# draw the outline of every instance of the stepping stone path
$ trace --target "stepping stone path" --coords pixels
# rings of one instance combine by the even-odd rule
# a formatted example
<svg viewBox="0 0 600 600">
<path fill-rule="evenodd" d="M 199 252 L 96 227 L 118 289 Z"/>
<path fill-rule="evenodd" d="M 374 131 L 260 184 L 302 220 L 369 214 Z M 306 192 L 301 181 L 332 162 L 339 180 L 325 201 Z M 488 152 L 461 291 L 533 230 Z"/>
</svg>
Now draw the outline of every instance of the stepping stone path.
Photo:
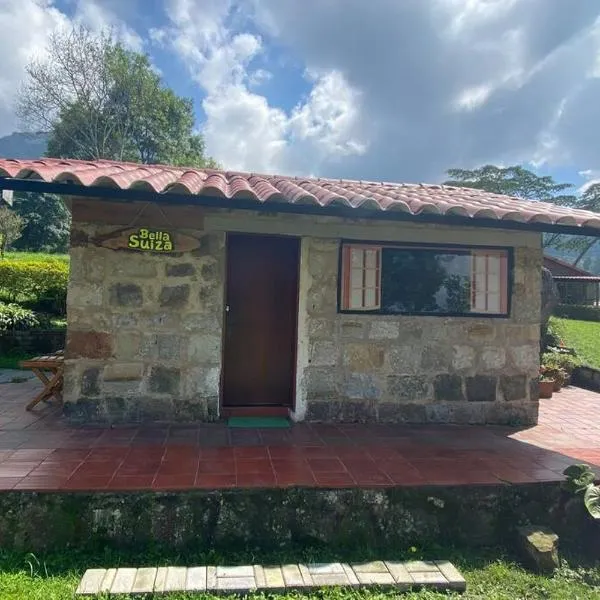
<svg viewBox="0 0 600 600">
<path fill-rule="evenodd" d="M 76 591 L 76 595 L 115 594 L 155 594 L 177 592 L 202 592 L 242 594 L 257 591 L 280 592 L 310 590 L 316 588 L 336 586 L 351 587 L 387 587 L 402 591 L 423 587 L 439 590 L 466 591 L 466 582 L 459 572 L 449 561 L 413 561 L 409 562 L 373 561 L 362 563 L 351 563 L 288 564 L 277 566 L 254 565 L 229 567 L 221 566 L 98 569 L 91 569 L 86 571 Z"/>
</svg>

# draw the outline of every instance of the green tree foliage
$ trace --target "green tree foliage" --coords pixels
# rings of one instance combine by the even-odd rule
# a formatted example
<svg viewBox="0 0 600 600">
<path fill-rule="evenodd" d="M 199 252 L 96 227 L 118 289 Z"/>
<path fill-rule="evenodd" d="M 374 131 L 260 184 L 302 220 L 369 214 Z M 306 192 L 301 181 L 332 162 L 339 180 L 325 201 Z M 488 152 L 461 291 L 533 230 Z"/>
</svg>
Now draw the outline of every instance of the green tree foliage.
<svg viewBox="0 0 600 600">
<path fill-rule="evenodd" d="M 581 196 L 565 192 L 574 188 L 573 184 L 556 182 L 551 176 L 539 176 L 531 171 L 520 166 L 512 166 L 504 168 L 491 165 L 486 165 L 475 169 L 449 169 L 447 173 L 449 178 L 444 184 L 462 187 L 469 187 L 528 200 L 549 202 L 558 205 L 600 212 L 600 184 L 591 185 Z M 555 233 L 544 235 L 544 246 L 565 251 L 575 256 L 570 260 L 575 265 L 579 264 L 591 251 L 599 245 L 599 238 L 565 235 Z"/>
<path fill-rule="evenodd" d="M 40 251 L 52 253 L 63 253 L 68 251 L 71 215 L 59 196 L 52 194 L 16 193 L 13 205 L 13 211 L 22 218 L 24 226 L 20 238 L 13 243 L 13 247 L 18 250 L 35 251 Z"/>
<path fill-rule="evenodd" d="M 0 257 L 3 258 L 6 250 L 14 241 L 18 239 L 21 234 L 23 227 L 23 220 L 15 211 L 8 207 L 4 206 L 0 206 Z"/>
<path fill-rule="evenodd" d="M 94 34 L 84 27 L 78 27 L 66 32 L 57 32 L 50 37 L 45 59 L 36 59 L 27 66 L 27 79 L 19 94 L 18 110 L 22 121 L 31 128 L 49 131 L 48 156 L 89 160 L 106 159 L 193 166 L 216 166 L 213 160 L 205 157 L 202 136 L 194 132 L 193 101 L 178 96 L 164 84 L 146 55 L 127 50 L 108 33 Z"/>
</svg>

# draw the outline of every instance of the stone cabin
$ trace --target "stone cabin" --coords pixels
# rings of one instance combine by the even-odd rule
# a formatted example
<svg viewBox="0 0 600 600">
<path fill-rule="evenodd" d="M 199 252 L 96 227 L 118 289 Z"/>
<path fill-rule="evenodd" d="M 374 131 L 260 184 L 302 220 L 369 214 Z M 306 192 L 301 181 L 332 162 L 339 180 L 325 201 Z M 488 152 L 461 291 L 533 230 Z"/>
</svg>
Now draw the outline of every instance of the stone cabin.
<svg viewBox="0 0 600 600">
<path fill-rule="evenodd" d="M 0 159 L 0 188 L 62 193 L 73 215 L 64 394 L 66 415 L 74 422 L 120 422 L 209 421 L 236 414 L 288 414 L 295 420 L 366 422 L 532 424 L 537 421 L 542 231 L 600 235 L 599 215 L 462 188 L 284 177 L 120 163 L 55 160 L 23 161 Z"/>
</svg>

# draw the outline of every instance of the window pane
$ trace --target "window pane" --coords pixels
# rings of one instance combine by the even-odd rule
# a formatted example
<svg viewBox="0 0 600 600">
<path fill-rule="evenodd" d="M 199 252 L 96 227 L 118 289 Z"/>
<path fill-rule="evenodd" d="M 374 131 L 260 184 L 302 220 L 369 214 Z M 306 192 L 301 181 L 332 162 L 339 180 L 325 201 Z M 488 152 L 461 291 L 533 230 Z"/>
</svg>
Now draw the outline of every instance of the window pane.
<svg viewBox="0 0 600 600">
<path fill-rule="evenodd" d="M 495 313 L 500 312 L 500 294 L 488 294 L 488 312 Z"/>
<path fill-rule="evenodd" d="M 374 289 L 366 289 L 365 292 L 365 308 L 373 308 L 377 306 L 377 297 L 376 290 Z"/>
<path fill-rule="evenodd" d="M 467 313 L 471 311 L 471 279 L 472 259 L 470 251 L 458 251 L 454 252 L 429 249 L 382 248 L 382 309 L 389 312 L 430 313 Z"/>
<path fill-rule="evenodd" d="M 351 291 L 350 298 L 350 308 L 353 309 L 363 308 L 363 293 L 362 289 L 356 289 Z"/>
<path fill-rule="evenodd" d="M 364 263 L 363 262 L 364 253 L 363 249 L 359 248 L 351 248 L 351 264 L 353 268 L 362 268 Z"/>
<path fill-rule="evenodd" d="M 351 271 L 351 277 L 350 288 L 363 288 L 363 273 L 364 273 L 363 269 L 359 269 L 353 268 Z"/>
<path fill-rule="evenodd" d="M 375 288 L 376 286 L 376 276 L 377 274 L 375 269 L 369 269 L 365 271 L 365 287 L 370 288 Z"/>
<path fill-rule="evenodd" d="M 366 254 L 365 266 L 370 269 L 375 269 L 377 265 L 377 251 L 375 250 L 367 250 L 365 254 Z"/>
</svg>

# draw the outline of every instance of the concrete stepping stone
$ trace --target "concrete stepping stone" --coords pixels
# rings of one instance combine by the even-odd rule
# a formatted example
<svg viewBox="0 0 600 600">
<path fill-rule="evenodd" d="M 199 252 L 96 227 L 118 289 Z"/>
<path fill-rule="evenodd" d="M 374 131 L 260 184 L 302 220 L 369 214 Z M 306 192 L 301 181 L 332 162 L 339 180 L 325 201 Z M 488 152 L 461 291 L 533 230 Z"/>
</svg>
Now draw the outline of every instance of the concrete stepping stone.
<svg viewBox="0 0 600 600">
<path fill-rule="evenodd" d="M 438 590 L 466 591 L 466 581 L 453 564 L 447 561 L 413 561 L 405 562 L 383 561 L 370 561 L 361 563 L 326 563 L 274 565 L 218 566 L 99 569 L 90 569 L 85 572 L 76 591 L 78 596 L 95 595 L 103 592 L 110 595 L 125 594 L 156 594 L 179 592 L 201 592 L 225 594 L 243 594 L 255 591 L 282 592 L 294 590 L 301 591 L 324 587 L 383 587 L 404 591 L 414 588 L 428 588 Z"/>
</svg>

